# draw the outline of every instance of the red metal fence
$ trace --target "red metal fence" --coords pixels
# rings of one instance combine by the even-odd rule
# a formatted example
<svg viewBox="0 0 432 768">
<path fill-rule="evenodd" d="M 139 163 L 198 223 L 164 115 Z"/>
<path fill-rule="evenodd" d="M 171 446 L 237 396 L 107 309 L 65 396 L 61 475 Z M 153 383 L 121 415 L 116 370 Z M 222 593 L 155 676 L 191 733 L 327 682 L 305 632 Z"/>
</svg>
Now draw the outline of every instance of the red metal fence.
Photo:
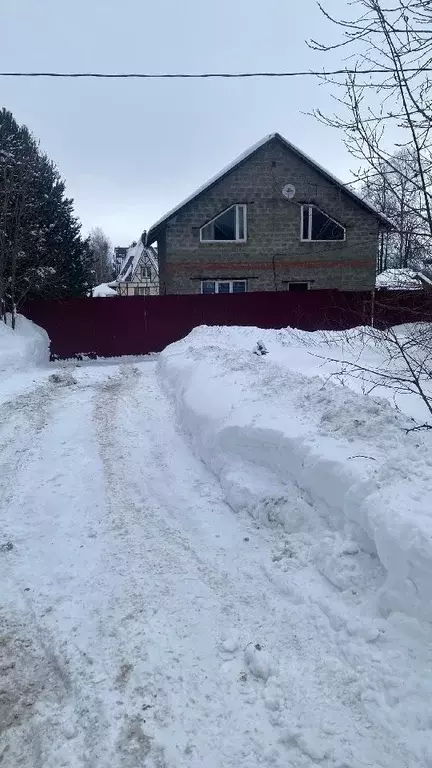
<svg viewBox="0 0 432 768">
<path fill-rule="evenodd" d="M 195 327 L 201 325 L 242 325 L 266 328 L 281 328 L 290 326 L 305 330 L 340 330 L 364 324 L 370 325 L 372 316 L 378 327 L 417 320 L 432 321 L 432 292 L 378 292 L 374 301 L 371 292 L 317 291 L 303 292 L 263 292 L 229 295 L 189 295 L 145 297 L 81 298 L 65 300 L 40 300 L 28 302 L 22 310 L 23 314 L 47 330 L 51 342 L 51 357 L 62 359 L 84 355 L 109 357 L 127 355 L 139 355 L 160 351 L 169 344 L 184 337 Z"/>
</svg>

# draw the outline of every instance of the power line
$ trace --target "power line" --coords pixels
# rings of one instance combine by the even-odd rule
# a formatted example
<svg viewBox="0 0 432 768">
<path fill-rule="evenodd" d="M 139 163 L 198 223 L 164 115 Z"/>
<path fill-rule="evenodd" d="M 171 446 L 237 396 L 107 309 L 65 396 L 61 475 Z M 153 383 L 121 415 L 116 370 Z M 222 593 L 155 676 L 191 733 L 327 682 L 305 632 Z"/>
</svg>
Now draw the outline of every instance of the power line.
<svg viewBox="0 0 432 768">
<path fill-rule="evenodd" d="M 0 72 L 0 77 L 27 78 L 99 79 L 215 79 L 280 78 L 303 77 L 313 76 L 318 77 L 329 77 L 341 75 L 365 75 L 390 74 L 394 73 L 394 69 L 385 67 L 372 69 L 342 69 L 331 71 L 314 71 L 310 70 L 302 71 L 263 72 L 259 71 L 253 72 L 240 72 L 236 73 L 226 72 L 191 73 L 140 73 L 136 72 L 128 73 L 77 72 Z M 409 73 L 419 72 L 419 68 L 407 68 L 404 72 Z M 421 72 L 432 72 L 432 67 L 423 67 Z"/>
</svg>

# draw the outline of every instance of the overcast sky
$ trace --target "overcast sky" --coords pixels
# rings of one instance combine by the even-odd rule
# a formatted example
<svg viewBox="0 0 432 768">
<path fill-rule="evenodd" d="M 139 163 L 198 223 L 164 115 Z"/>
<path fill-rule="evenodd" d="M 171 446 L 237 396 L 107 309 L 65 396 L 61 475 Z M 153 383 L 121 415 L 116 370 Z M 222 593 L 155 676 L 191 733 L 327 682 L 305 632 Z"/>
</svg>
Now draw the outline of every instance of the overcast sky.
<svg viewBox="0 0 432 768">
<path fill-rule="evenodd" d="M 328 88 L 313 78 L 291 80 L 211 81 L 71 81 L 3 79 L 0 83 L 1 103 L 32 130 L 65 179 L 85 232 L 94 226 L 102 226 L 115 245 L 127 245 L 166 212 L 255 141 L 276 130 L 346 181 L 350 165 L 340 134 L 322 126 L 306 113 L 316 106 L 328 111 L 334 107 Z M 314 0 L 235 0 L 182 0 L 72 0 L 0 0 L 0 70 L 199 72 L 209 71 L 296 70 L 327 66 L 339 61 L 310 51 L 304 42 L 306 38 L 335 39 L 336 32 L 322 17 Z M 347 7 L 343 0 L 329 0 L 330 9 Z"/>
</svg>

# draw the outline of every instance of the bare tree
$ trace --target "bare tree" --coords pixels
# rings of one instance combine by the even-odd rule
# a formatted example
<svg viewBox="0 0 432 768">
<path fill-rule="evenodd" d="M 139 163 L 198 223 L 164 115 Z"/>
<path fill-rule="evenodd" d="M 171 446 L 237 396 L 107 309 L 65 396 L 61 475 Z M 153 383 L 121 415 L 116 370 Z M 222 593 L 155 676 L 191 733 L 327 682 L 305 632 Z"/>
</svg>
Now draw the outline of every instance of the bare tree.
<svg viewBox="0 0 432 768">
<path fill-rule="evenodd" d="M 333 114 L 327 115 L 318 110 L 313 114 L 322 122 L 342 131 L 346 148 L 359 165 L 353 172 L 354 182 L 393 222 L 393 232 L 387 239 L 382 236 L 377 270 L 390 266 L 403 266 L 430 259 L 432 235 L 432 80 L 429 73 L 432 60 L 432 3 L 428 0 L 358 0 L 345 4 L 347 17 L 334 17 L 319 3 L 323 15 L 339 35 L 334 45 L 311 40 L 309 46 L 320 52 L 340 52 L 347 72 L 340 77 L 323 76 L 331 87 L 337 105 Z M 349 375 L 360 379 L 370 392 L 382 385 L 400 393 L 414 393 L 422 400 L 432 421 L 432 337 L 430 325 L 419 323 L 422 317 L 419 311 L 404 329 L 368 327 L 360 331 L 366 346 L 379 349 L 377 367 L 354 360 L 347 354 L 345 360 L 336 360 L 338 377 Z M 372 305 L 379 310 L 379 294 Z M 424 306 L 425 316 L 431 307 Z"/>
<path fill-rule="evenodd" d="M 329 355 L 318 355 L 325 365 L 331 362 L 337 369 L 329 376 L 335 378 L 344 385 L 348 384 L 350 379 L 357 382 L 364 394 L 380 393 L 381 387 L 392 393 L 396 404 L 399 395 L 410 395 L 423 402 L 426 423 L 419 423 L 406 430 L 432 429 L 432 323 L 414 322 L 408 325 L 385 328 L 363 327 L 335 333 L 322 332 L 321 340 L 331 349 L 337 347 L 342 353 L 340 358 Z"/>
<path fill-rule="evenodd" d="M 89 240 L 93 258 L 93 263 L 94 285 L 98 285 L 105 282 L 108 282 L 113 279 L 113 271 L 112 249 L 110 241 L 100 227 L 96 227 L 91 231 Z"/>
<path fill-rule="evenodd" d="M 430 194 L 432 171 L 432 81 L 429 74 L 432 54 L 432 3 L 428 0 L 358 0 L 347 5 L 347 13 L 353 13 L 349 18 L 334 18 L 320 5 L 321 11 L 340 33 L 340 39 L 333 45 L 312 40 L 309 45 L 320 52 L 339 50 L 349 62 L 350 73 L 340 78 L 325 77 L 336 89 L 337 111 L 332 115 L 325 115 L 319 110 L 315 112 L 319 120 L 343 131 L 346 145 L 351 155 L 361 163 L 361 168 L 354 173 L 355 181 L 362 182 L 382 175 L 383 165 L 399 179 L 409 183 L 418 195 L 417 212 L 421 235 L 430 239 L 432 235 L 432 199 Z M 413 165 L 412 174 L 394 159 L 394 151 L 403 147 L 408 147 Z M 356 70 L 367 69 L 371 74 L 363 75 Z M 400 234 L 405 234 L 403 221 L 399 226 Z"/>
<path fill-rule="evenodd" d="M 380 173 L 365 174 L 366 178 L 361 187 L 362 196 L 367 199 L 393 223 L 393 229 L 382 232 L 377 267 L 378 273 L 388 268 L 404 268 L 421 269 L 430 257 L 429 250 L 430 238 L 423 233 L 424 228 L 419 213 L 421 205 L 421 195 L 413 178 L 415 178 L 416 161 L 409 149 L 405 148 L 392 155 L 391 164 L 380 160 L 377 164 Z"/>
</svg>

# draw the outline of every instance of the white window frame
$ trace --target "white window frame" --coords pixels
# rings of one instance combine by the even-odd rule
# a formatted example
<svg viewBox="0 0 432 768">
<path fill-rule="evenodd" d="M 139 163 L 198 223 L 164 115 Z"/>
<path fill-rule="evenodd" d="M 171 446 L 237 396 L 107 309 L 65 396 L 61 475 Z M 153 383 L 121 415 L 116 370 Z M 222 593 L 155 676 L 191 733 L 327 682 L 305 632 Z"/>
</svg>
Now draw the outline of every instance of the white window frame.
<svg viewBox="0 0 432 768">
<path fill-rule="evenodd" d="M 239 242 L 247 242 L 247 204 L 234 204 L 220 212 L 214 217 L 203 225 L 200 229 L 200 243 L 207 244 L 215 243 L 222 244 L 227 243 L 227 244 Z M 217 220 L 222 215 L 233 208 L 235 208 L 236 212 L 235 226 L 236 232 L 236 238 L 233 240 L 215 240 L 203 239 L 202 234 L 203 229 Z M 244 238 L 239 238 L 240 227 L 240 216 L 243 216 L 243 226 Z"/>
<path fill-rule="evenodd" d="M 201 294 L 204 293 L 203 288 L 203 284 L 209 282 L 215 282 L 215 294 L 204 294 L 206 295 L 214 295 L 219 293 L 218 287 L 220 283 L 224 284 L 229 283 L 230 287 L 229 293 L 232 294 L 233 292 L 233 283 L 242 283 L 245 285 L 245 289 L 244 293 L 248 292 L 247 291 L 247 279 L 214 279 L 210 278 L 205 280 L 201 280 Z"/>
<path fill-rule="evenodd" d="M 301 204 L 300 231 L 300 240 L 303 242 L 319 242 L 323 243 L 334 242 L 346 242 L 346 228 L 338 221 L 332 217 L 318 206 L 314 204 Z M 324 215 L 331 221 L 343 229 L 344 235 L 343 239 L 332 240 L 328 239 L 318 240 L 312 239 L 312 210 L 314 208 Z M 307 209 L 308 221 L 308 238 L 303 238 L 303 220 L 305 213 L 305 209 Z"/>
</svg>

